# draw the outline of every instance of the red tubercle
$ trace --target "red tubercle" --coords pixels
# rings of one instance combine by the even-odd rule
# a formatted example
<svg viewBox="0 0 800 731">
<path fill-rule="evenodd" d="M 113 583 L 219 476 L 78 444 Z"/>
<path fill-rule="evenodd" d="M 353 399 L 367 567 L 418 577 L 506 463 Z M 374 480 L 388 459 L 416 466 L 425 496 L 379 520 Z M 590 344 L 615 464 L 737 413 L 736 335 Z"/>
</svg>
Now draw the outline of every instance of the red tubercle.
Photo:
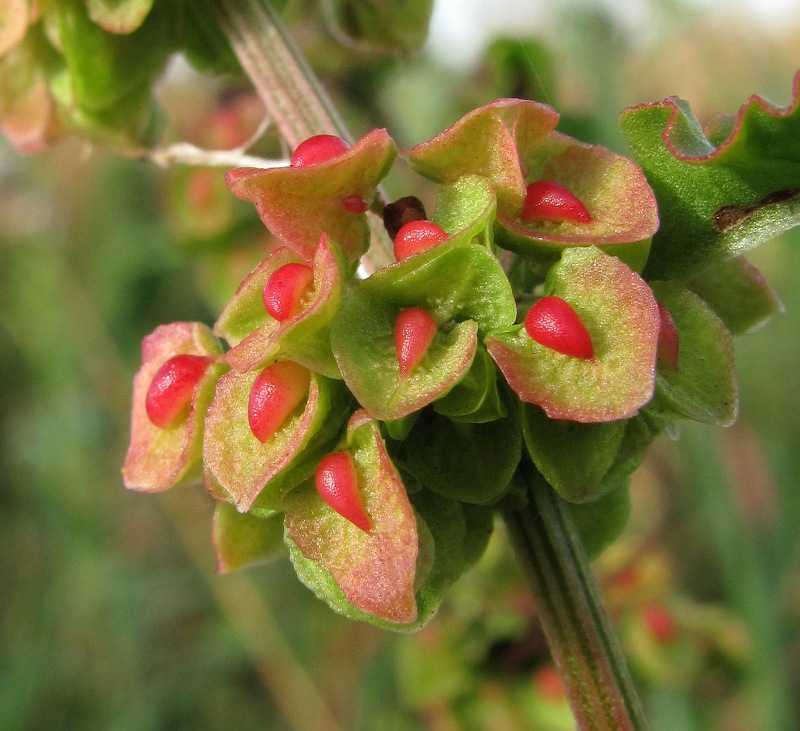
<svg viewBox="0 0 800 731">
<path fill-rule="evenodd" d="M 564 186 L 553 181 L 545 180 L 539 180 L 527 185 L 526 196 L 520 216 L 521 221 L 528 223 L 536 221 L 585 223 L 590 223 L 592 219 L 587 209 L 580 199 Z"/>
<path fill-rule="evenodd" d="M 356 195 L 353 195 L 344 197 L 341 202 L 346 211 L 356 215 L 364 213 L 368 210 L 369 207 L 367 202 L 360 196 Z"/>
<path fill-rule="evenodd" d="M 145 409 L 149 419 L 156 427 L 165 428 L 174 423 L 190 403 L 195 387 L 214 359 L 204 355 L 180 354 L 169 359 L 158 369 L 150 383 L 145 400 Z"/>
<path fill-rule="evenodd" d="M 432 315 L 424 309 L 417 307 L 410 307 L 401 311 L 395 322 L 394 336 L 396 352 L 401 378 L 405 378 L 424 358 L 438 330 L 437 325 Z"/>
<path fill-rule="evenodd" d="M 394 239 L 394 252 L 396 260 L 400 261 L 412 255 L 431 248 L 446 240 L 449 236 L 439 225 L 427 220 L 415 220 L 402 225 Z"/>
<path fill-rule="evenodd" d="M 308 395 L 310 384 L 310 372 L 302 366 L 290 361 L 279 361 L 263 369 L 254 382 L 250 392 L 248 404 L 248 421 L 251 432 L 262 444 L 272 438 L 288 417 Z"/>
<path fill-rule="evenodd" d="M 679 352 L 679 335 L 676 324 L 671 314 L 661 303 L 657 303 L 660 322 L 657 346 L 657 359 L 659 364 L 667 370 L 676 371 L 678 366 Z"/>
<path fill-rule="evenodd" d="M 291 157 L 290 166 L 296 168 L 322 164 L 338 157 L 350 149 L 349 145 L 342 139 L 334 135 L 323 134 L 310 137 L 298 145 Z"/>
<path fill-rule="evenodd" d="M 340 451 L 328 455 L 321 460 L 316 470 L 315 477 L 316 490 L 324 502 L 336 512 L 363 531 L 368 533 L 371 529 L 371 522 L 361 501 L 358 485 L 358 477 L 354 463 L 349 453 Z"/>
<path fill-rule="evenodd" d="M 280 267 L 271 274 L 265 283 L 263 290 L 263 299 L 266 310 L 274 319 L 283 322 L 299 312 L 305 295 L 313 286 L 314 275 L 311 267 L 301 263 L 291 263 Z"/>
<path fill-rule="evenodd" d="M 532 306 L 526 316 L 524 325 L 527 333 L 537 343 L 568 356 L 590 359 L 595 356 L 591 337 L 574 309 L 564 300 L 555 296 L 548 296 L 540 299 Z"/>
<path fill-rule="evenodd" d="M 679 635 L 680 629 L 671 611 L 662 605 L 656 604 L 651 604 L 644 607 L 641 611 L 641 617 L 648 631 L 659 644 L 670 644 L 676 641 Z"/>
</svg>

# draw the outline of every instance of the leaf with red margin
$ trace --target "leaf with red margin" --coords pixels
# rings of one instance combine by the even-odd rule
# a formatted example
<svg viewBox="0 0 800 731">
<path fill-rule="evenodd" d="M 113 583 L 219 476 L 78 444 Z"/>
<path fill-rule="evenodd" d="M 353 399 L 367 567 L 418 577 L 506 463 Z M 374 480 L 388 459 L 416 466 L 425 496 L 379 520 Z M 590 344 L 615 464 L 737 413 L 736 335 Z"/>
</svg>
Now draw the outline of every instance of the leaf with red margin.
<svg viewBox="0 0 800 731">
<path fill-rule="evenodd" d="M 526 171 L 521 168 L 519 149 L 527 150 L 539 140 L 546 137 L 557 125 L 559 115 L 550 107 L 536 102 L 517 99 L 499 99 L 472 111 L 432 140 L 400 152 L 418 173 L 441 183 L 453 183 L 464 175 L 479 175 L 490 179 L 502 209 L 520 211 L 524 199 Z"/>
<path fill-rule="evenodd" d="M 546 282 L 547 293 L 563 298 L 573 307 L 588 331 L 594 345 L 594 359 L 585 359 L 563 355 L 532 340 L 521 325 L 491 334 L 485 340 L 487 348 L 511 387 L 523 401 L 540 405 L 549 417 L 590 423 L 612 421 L 629 417 L 650 400 L 653 394 L 659 319 L 656 302 L 648 285 L 621 261 L 593 247 L 567 248 L 560 262 L 551 269 Z"/>
<path fill-rule="evenodd" d="M 350 417 L 345 447 L 351 452 L 358 475 L 361 498 L 371 521 L 372 529 L 366 532 L 355 526 L 324 503 L 312 485 L 308 484 L 290 493 L 286 498 L 285 515 L 286 533 L 293 557 L 297 551 L 332 575 L 351 605 L 363 612 L 393 623 L 409 623 L 418 619 L 414 590 L 418 551 L 418 540 L 416 520 L 401 479 L 390 459 L 380 436 L 379 425 L 362 410 Z"/>
<path fill-rule="evenodd" d="M 249 514 L 239 513 L 235 507 L 225 502 L 216 504 L 212 524 L 212 537 L 217 559 L 217 573 L 222 574 L 243 568 L 265 563 L 286 555 L 285 545 L 283 541 L 283 515 L 277 512 L 267 517 L 259 517 Z"/>
<path fill-rule="evenodd" d="M 262 491 L 269 494 L 262 497 L 262 502 L 274 507 L 279 505 L 285 491 L 293 486 L 277 478 L 302 461 L 305 450 L 312 450 L 318 441 L 327 442 L 337 434 L 348 413 L 341 410 L 343 388 L 340 383 L 312 373 L 308 399 L 297 408 L 271 438 L 262 443 L 251 432 L 248 422 L 248 402 L 252 386 L 260 371 L 253 370 L 243 373 L 229 372 L 219 380 L 214 398 L 208 409 L 203 447 L 204 463 L 214 480 L 205 481 L 217 490 L 222 490 L 230 501 L 242 512 L 250 510 Z"/>
<path fill-rule="evenodd" d="M 142 365 L 134 378 L 131 441 L 122 471 L 125 486 L 130 489 L 146 492 L 161 492 L 181 482 L 198 477 L 201 453 L 206 410 L 214 394 L 214 384 L 227 367 L 222 358 L 222 348 L 207 326 L 201 323 L 180 322 L 161 326 L 142 341 Z M 218 358 L 220 362 L 211 365 L 195 386 L 187 418 L 167 428 L 161 428 L 153 424 L 146 413 L 145 402 L 150 383 L 158 370 L 168 359 L 181 354 L 201 355 Z"/>
<path fill-rule="evenodd" d="M 326 233 L 341 246 L 348 260 L 355 261 L 366 251 L 369 241 L 368 223 L 365 214 L 354 214 L 347 211 L 342 204 L 343 198 L 359 196 L 369 205 L 373 200 L 379 181 L 386 175 L 396 156 L 395 144 L 384 129 L 377 129 L 362 138 L 347 152 L 327 162 L 310 166 L 265 169 L 237 168 L 229 171 L 226 178 L 228 187 L 235 196 L 254 204 L 262 220 L 269 230 L 306 261 L 312 261 L 322 234 Z"/>
<path fill-rule="evenodd" d="M 739 255 L 800 223 L 800 76 L 799 72 L 794 79 L 792 102 L 785 108 L 774 107 L 759 96 L 752 96 L 740 109 L 736 118 L 721 118 L 704 131 L 683 100 L 673 97 L 660 102 L 628 108 L 620 114 L 621 129 L 645 172 L 658 200 L 662 225 L 654 239 L 645 274 L 648 278 L 669 279 L 686 277 L 713 263 Z"/>
<path fill-rule="evenodd" d="M 265 308 L 262 294 L 265 283 L 273 272 L 286 264 L 303 261 L 287 248 L 278 249 L 254 269 L 243 281 L 232 299 L 223 311 L 214 326 L 214 333 L 225 338 L 233 347 L 225 355 L 233 370 L 244 372 L 277 358 L 293 360 L 315 372 L 334 378 L 340 377 L 331 349 L 328 328 L 339 306 L 340 286 L 339 256 L 323 234 L 313 260 L 314 279 L 313 290 L 308 296 L 300 312 L 283 322 L 273 319 Z"/>
<path fill-rule="evenodd" d="M 643 270 L 648 255 L 650 239 L 658 229 L 659 221 L 655 197 L 641 169 L 632 161 L 598 145 L 585 145 L 553 131 L 548 139 L 532 151 L 527 166 L 530 170 L 529 180 L 549 180 L 563 185 L 584 204 L 593 219 L 589 223 L 570 222 L 523 222 L 518 219 L 521 208 L 498 211 L 496 238 L 498 245 L 535 260 L 542 266 L 549 266 L 556 262 L 565 247 L 595 245 L 620 258 L 636 271 Z"/>
</svg>

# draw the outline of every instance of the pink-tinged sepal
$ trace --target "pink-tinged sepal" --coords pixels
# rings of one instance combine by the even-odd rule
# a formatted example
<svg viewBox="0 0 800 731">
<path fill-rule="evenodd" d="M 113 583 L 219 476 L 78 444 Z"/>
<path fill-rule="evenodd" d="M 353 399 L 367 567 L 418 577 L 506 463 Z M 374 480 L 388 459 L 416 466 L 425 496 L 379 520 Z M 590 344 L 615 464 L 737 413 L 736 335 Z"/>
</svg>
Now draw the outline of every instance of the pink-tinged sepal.
<svg viewBox="0 0 800 731">
<path fill-rule="evenodd" d="M 233 195 L 253 203 L 267 228 L 305 261 L 312 260 L 322 235 L 326 233 L 341 246 L 347 259 L 355 262 L 366 250 L 370 239 L 364 205 L 355 205 L 356 198 L 369 205 L 374 198 L 378 184 L 388 171 L 395 158 L 395 145 L 384 129 L 378 129 L 368 134 L 342 153 L 307 165 L 267 169 L 237 168 L 228 172 L 227 183 Z"/>
<path fill-rule="evenodd" d="M 350 606 L 376 619 L 399 625 L 415 622 L 418 616 L 415 592 L 418 551 L 417 522 L 400 476 L 389 458 L 380 435 L 379 425 L 362 410 L 350 418 L 346 438 L 337 451 L 351 461 L 353 473 L 345 469 L 351 488 L 357 488 L 359 499 L 369 524 L 356 525 L 364 518 L 345 517 L 321 497 L 312 480 L 287 496 L 285 506 L 286 537 L 295 566 L 310 561 L 333 578 Z M 309 586 L 336 609 L 343 610 L 320 584 Z M 307 573 L 298 568 L 302 579 Z"/>
<path fill-rule="evenodd" d="M 222 348 L 209 329 L 201 323 L 181 322 L 160 326 L 142 342 L 142 364 L 134 379 L 130 445 L 123 468 L 124 483 L 130 489 L 147 492 L 163 491 L 178 483 L 198 476 L 206 409 L 213 395 L 215 382 L 227 368 L 222 356 Z"/>
</svg>

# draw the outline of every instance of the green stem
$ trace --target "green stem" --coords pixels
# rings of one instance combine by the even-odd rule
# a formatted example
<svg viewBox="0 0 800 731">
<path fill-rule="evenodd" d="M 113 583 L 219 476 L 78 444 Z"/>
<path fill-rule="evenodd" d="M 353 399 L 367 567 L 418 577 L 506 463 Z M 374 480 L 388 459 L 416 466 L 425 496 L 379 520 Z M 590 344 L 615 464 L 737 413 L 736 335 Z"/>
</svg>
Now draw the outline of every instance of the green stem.
<svg viewBox="0 0 800 731">
<path fill-rule="evenodd" d="M 586 555 L 566 504 L 529 463 L 523 467 L 523 476 L 529 487 L 530 502 L 524 508 L 507 511 L 504 516 L 512 544 L 531 588 L 555 664 L 564 682 L 579 729 L 598 731 L 641 731 L 648 728 L 637 694 L 630 677 L 624 657 L 595 585 Z"/>
</svg>

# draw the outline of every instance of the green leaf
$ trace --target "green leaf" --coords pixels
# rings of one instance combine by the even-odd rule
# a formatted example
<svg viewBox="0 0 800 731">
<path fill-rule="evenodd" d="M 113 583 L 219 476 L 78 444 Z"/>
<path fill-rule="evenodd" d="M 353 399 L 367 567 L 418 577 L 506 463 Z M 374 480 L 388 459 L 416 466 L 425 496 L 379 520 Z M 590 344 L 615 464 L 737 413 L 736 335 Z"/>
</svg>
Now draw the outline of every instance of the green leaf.
<svg viewBox="0 0 800 731">
<path fill-rule="evenodd" d="M 519 426 L 514 415 L 483 424 L 457 423 L 428 409 L 420 415 L 409 435 L 403 443 L 406 459 L 402 466 L 413 474 L 424 486 L 439 495 L 467 503 L 482 505 L 493 503 L 500 498 L 510 482 L 520 460 L 522 443 Z"/>
<path fill-rule="evenodd" d="M 95 112 L 107 109 L 129 96 L 135 90 L 150 85 L 156 75 L 160 73 L 172 48 L 174 29 L 174 18 L 167 5 L 161 5 L 148 14 L 144 22 L 136 31 L 123 35 L 108 33 L 90 20 L 85 3 L 81 0 L 58 0 L 59 36 L 63 53 L 69 72 L 76 104 L 88 111 Z"/>
<path fill-rule="evenodd" d="M 668 310 L 675 322 L 679 338 L 679 350 L 677 370 L 659 367 L 656 380 L 656 397 L 648 410 L 669 418 L 684 418 L 724 426 L 730 425 L 736 420 L 738 401 L 732 338 L 720 318 L 711 311 L 700 298 L 688 291 L 680 282 L 650 282 L 659 302 Z"/>
<path fill-rule="evenodd" d="M 489 180 L 480 176 L 466 175 L 447 185 L 442 186 L 438 192 L 436 209 L 432 220 L 450 234 L 450 240 L 468 242 L 475 238 L 482 244 L 491 249 L 493 241 L 492 228 L 496 211 L 496 197 Z"/>
<path fill-rule="evenodd" d="M 521 325 L 491 334 L 485 340 L 487 348 L 511 387 L 523 401 L 541 406 L 550 418 L 586 422 L 615 421 L 629 417 L 650 400 L 653 394 L 659 317 L 655 300 L 648 285 L 621 261 L 593 247 L 567 248 L 560 262 L 551 269 L 547 281 L 547 293 L 563 298 L 574 308 L 590 335 L 594 346 L 594 359 L 585 359 L 563 355 L 532 340 Z"/>
<path fill-rule="evenodd" d="M 249 511 L 263 489 L 261 504 L 271 507 L 279 506 L 284 495 L 294 485 L 281 478 L 292 467 L 303 461 L 304 455 L 320 443 L 329 443 L 337 434 L 347 416 L 341 409 L 344 400 L 340 383 L 312 373 L 308 399 L 289 416 L 273 437 L 262 443 L 253 435 L 248 423 L 248 402 L 252 386 L 261 371 L 253 370 L 243 373 L 229 372 L 219 380 L 214 398 L 208 409 L 203 448 L 204 463 L 230 501 L 241 511 Z"/>
<path fill-rule="evenodd" d="M 212 525 L 212 536 L 217 558 L 217 572 L 222 574 L 239 569 L 265 563 L 285 555 L 283 514 L 275 513 L 265 518 L 239 513 L 230 503 L 222 502 L 216 504 Z"/>
<path fill-rule="evenodd" d="M 336 610 L 346 612 L 350 605 L 359 611 L 390 623 L 411 623 L 418 619 L 414 590 L 418 550 L 416 520 L 401 479 L 386 452 L 376 423 L 361 410 L 353 416 L 348 426 L 346 446 L 352 456 L 358 476 L 360 496 L 371 521 L 371 531 L 365 532 L 340 515 L 322 501 L 311 482 L 290 493 L 286 500 L 286 536 L 292 558 L 301 579 Z M 325 578 L 328 573 L 341 591 L 339 595 Z M 309 562 L 324 570 L 324 574 L 316 576 Z"/>
<path fill-rule="evenodd" d="M 478 244 L 469 244 L 458 237 L 381 269 L 361 283 L 364 291 L 398 307 L 418 306 L 429 311 L 439 323 L 473 320 L 482 332 L 510 326 L 516 318 L 516 305 L 511 287 L 501 266 L 493 254 L 485 247 Z"/>
<path fill-rule="evenodd" d="M 174 356 L 184 354 L 218 357 L 222 355 L 222 348 L 209 329 L 201 323 L 179 322 L 159 327 L 142 341 L 142 365 L 134 377 L 130 443 L 123 468 L 123 479 L 127 488 L 144 492 L 161 492 L 179 483 L 198 478 L 207 407 L 214 394 L 216 381 L 227 368 L 223 361 L 211 365 L 195 387 L 187 417 L 166 428 L 158 427 L 150 421 L 145 408 L 146 395 L 155 374 L 164 363 Z"/>
<path fill-rule="evenodd" d="M 340 267 L 345 269 L 335 248 L 323 236 L 313 260 L 314 284 L 299 313 L 282 322 L 273 319 L 266 310 L 263 298 L 264 287 L 270 275 L 285 264 L 303 262 L 300 257 L 286 248 L 277 249 L 254 269 L 243 281 L 215 324 L 214 332 L 225 339 L 233 346 L 225 356 L 235 371 L 244 372 L 277 358 L 295 361 L 315 372 L 334 378 L 341 378 L 331 350 L 329 328 L 339 306 L 341 279 Z"/>
<path fill-rule="evenodd" d="M 407 53 L 421 49 L 426 39 L 434 0 L 408 0 L 401 2 L 394 0 L 325 0 L 322 6 L 332 35 L 346 45 L 362 51 L 377 53 Z"/>
<path fill-rule="evenodd" d="M 198 70 L 208 73 L 228 73 L 238 71 L 241 66 L 215 15 L 209 12 L 204 5 L 193 0 L 186 0 L 182 14 L 183 22 L 181 30 L 181 49 L 189 62 Z"/>
<path fill-rule="evenodd" d="M 153 0 L 85 0 L 88 13 L 92 21 L 110 33 L 125 34 L 133 32 L 141 25 L 153 6 Z"/>
<path fill-rule="evenodd" d="M 242 199 L 253 203 L 266 227 L 285 244 L 307 261 L 311 261 L 323 234 L 341 246 L 348 260 L 355 261 L 366 251 L 369 241 L 369 231 L 366 215 L 348 212 L 341 201 L 355 195 L 371 205 L 379 182 L 388 172 L 395 158 L 395 144 L 384 129 L 376 129 L 357 142 L 349 151 L 327 162 L 309 166 L 265 169 L 237 168 L 228 172 L 227 183 L 232 193 Z"/>
<path fill-rule="evenodd" d="M 662 225 L 654 239 L 645 274 L 648 278 L 661 279 L 684 278 L 711 264 L 742 254 L 767 240 L 800 223 L 800 154 L 797 142 L 800 137 L 800 72 L 794 79 L 793 99 L 787 108 L 777 108 L 755 95 L 741 107 L 736 118 L 723 118 L 704 131 L 684 101 L 673 97 L 662 102 L 642 105 L 623 110 L 620 120 L 622 131 L 643 168 L 657 197 Z"/>
<path fill-rule="evenodd" d="M 629 483 L 627 479 L 623 484 L 616 486 L 610 491 L 593 501 L 578 504 L 568 503 L 567 506 L 575 521 L 576 527 L 589 559 L 596 558 L 619 537 L 628 522 L 632 508 Z"/>
<path fill-rule="evenodd" d="M 604 490 L 603 478 L 614 463 L 621 447 L 626 429 L 626 420 L 600 423 L 585 423 L 551 419 L 538 407 L 531 405 L 522 405 L 522 426 L 526 446 L 536 468 L 558 493 L 569 502 L 582 503 L 596 500 Z"/>
<path fill-rule="evenodd" d="M 775 291 L 769 286 L 760 272 L 742 257 L 736 257 L 704 269 L 685 283 L 688 288 L 706 302 L 722 320 L 726 327 L 734 336 L 747 333 L 763 325 L 775 314 L 783 312 L 783 305 Z"/>
<path fill-rule="evenodd" d="M 401 307 L 372 295 L 366 286 L 368 279 L 346 289 L 343 293 L 341 309 L 333 323 L 331 331 L 332 346 L 342 377 L 361 405 L 377 419 L 391 421 L 409 415 L 448 392 L 467 373 L 477 348 L 477 324 L 471 319 L 445 328 L 435 312 L 431 313 L 440 327 L 422 361 L 404 379 L 400 375 L 394 336 L 395 322 Z"/>
<path fill-rule="evenodd" d="M 433 403 L 434 411 L 456 422 L 479 423 L 489 422 L 506 416 L 508 411 L 500 395 L 497 380 L 497 370 L 491 357 L 480 342 L 471 366 L 465 377 L 444 396 Z"/>
</svg>

